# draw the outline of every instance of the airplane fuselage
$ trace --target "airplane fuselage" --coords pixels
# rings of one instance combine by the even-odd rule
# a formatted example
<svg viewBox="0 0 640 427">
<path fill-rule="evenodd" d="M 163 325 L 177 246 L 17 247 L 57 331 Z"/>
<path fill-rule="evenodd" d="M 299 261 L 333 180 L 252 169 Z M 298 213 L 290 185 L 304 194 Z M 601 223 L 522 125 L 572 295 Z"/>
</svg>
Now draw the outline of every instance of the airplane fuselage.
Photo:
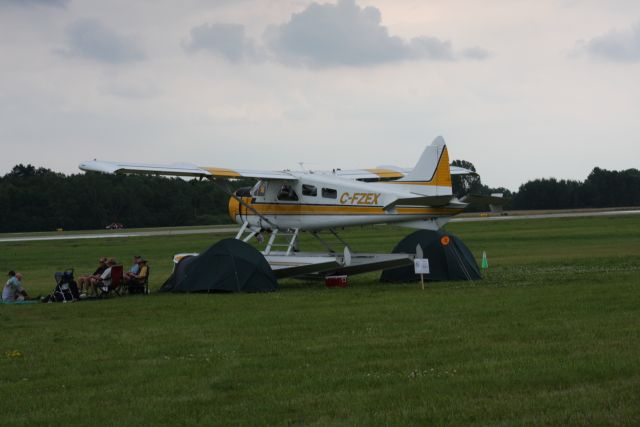
<svg viewBox="0 0 640 427">
<path fill-rule="evenodd" d="M 252 229 L 297 229 L 310 231 L 373 224 L 390 223 L 425 229 L 439 229 L 453 216 L 461 212 L 466 205 L 459 203 L 449 203 L 443 206 L 430 206 L 406 204 L 393 205 L 394 201 L 413 198 L 419 195 L 414 192 L 416 186 L 395 181 L 370 183 L 340 178 L 330 174 L 298 173 L 291 172 L 297 177 L 297 181 L 259 181 L 251 190 L 248 196 L 241 197 L 243 204 L 234 198 L 229 200 L 229 214 L 232 220 L 240 224 L 247 222 Z M 451 195 L 451 188 L 430 185 L 428 189 L 424 187 L 417 190 L 423 194 L 438 195 Z"/>
</svg>

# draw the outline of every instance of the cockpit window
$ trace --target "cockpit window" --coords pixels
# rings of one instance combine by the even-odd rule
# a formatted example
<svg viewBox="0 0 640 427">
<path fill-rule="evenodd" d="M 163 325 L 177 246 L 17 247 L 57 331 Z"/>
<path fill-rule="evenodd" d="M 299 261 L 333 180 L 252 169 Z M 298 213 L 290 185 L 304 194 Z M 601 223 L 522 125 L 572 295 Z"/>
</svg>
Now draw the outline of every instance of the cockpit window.
<svg viewBox="0 0 640 427">
<path fill-rule="evenodd" d="M 317 195 L 317 189 L 314 185 L 303 184 L 302 187 L 302 194 L 305 196 L 311 196 L 316 197 Z"/>
<path fill-rule="evenodd" d="M 337 199 L 337 190 L 329 188 L 322 188 L 322 197 L 327 198 Z"/>
<path fill-rule="evenodd" d="M 254 186 L 251 191 L 251 194 L 254 196 L 260 197 L 265 195 L 267 188 L 267 182 L 263 181 L 258 181 Z"/>
<path fill-rule="evenodd" d="M 290 185 L 284 184 L 281 188 L 279 192 L 278 191 L 277 199 L 281 201 L 297 201 L 299 200 L 297 195 L 293 189 Z"/>
</svg>

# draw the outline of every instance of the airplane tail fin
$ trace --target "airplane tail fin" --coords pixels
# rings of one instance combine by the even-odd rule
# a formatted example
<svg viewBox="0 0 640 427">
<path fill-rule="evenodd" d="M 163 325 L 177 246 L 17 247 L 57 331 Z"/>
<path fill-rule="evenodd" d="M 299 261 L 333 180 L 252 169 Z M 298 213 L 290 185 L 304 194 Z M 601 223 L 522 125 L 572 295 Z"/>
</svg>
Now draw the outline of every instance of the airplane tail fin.
<svg viewBox="0 0 640 427">
<path fill-rule="evenodd" d="M 427 185 L 441 187 L 451 187 L 452 183 L 448 152 L 444 139 L 439 135 L 424 151 L 413 170 L 396 182 L 412 185 Z"/>
</svg>

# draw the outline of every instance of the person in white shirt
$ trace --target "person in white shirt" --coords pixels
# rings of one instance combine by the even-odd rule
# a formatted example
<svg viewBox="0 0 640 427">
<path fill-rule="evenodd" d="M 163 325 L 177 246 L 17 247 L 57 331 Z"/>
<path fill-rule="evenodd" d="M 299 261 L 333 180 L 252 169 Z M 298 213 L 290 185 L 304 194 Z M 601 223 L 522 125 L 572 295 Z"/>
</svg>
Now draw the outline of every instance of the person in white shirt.
<svg viewBox="0 0 640 427">
<path fill-rule="evenodd" d="M 111 284 L 111 271 L 113 266 L 117 264 L 116 260 L 113 258 L 109 258 L 106 263 L 107 267 L 96 282 L 91 283 L 91 287 L 93 288 L 93 293 L 97 295 L 97 288 L 99 287 L 102 291 L 107 292 Z"/>
<path fill-rule="evenodd" d="M 26 291 L 22 286 L 22 274 L 16 273 L 13 270 L 8 273 L 9 277 L 3 289 L 2 296 L 2 300 L 7 302 L 14 301 L 22 301 L 29 298 L 29 297 Z"/>
</svg>

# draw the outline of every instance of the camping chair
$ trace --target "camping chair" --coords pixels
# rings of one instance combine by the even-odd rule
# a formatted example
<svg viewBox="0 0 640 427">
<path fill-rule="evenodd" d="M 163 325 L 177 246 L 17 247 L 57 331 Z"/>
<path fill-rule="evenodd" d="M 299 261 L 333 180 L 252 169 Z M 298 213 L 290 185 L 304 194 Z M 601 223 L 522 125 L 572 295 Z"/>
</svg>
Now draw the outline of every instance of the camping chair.
<svg viewBox="0 0 640 427">
<path fill-rule="evenodd" d="M 108 297 L 112 292 L 120 296 L 121 295 L 120 291 L 123 283 L 123 265 L 115 265 L 111 267 L 111 282 L 110 286 L 106 286 L 103 284 L 99 284 L 98 287 L 99 297 Z"/>
</svg>

